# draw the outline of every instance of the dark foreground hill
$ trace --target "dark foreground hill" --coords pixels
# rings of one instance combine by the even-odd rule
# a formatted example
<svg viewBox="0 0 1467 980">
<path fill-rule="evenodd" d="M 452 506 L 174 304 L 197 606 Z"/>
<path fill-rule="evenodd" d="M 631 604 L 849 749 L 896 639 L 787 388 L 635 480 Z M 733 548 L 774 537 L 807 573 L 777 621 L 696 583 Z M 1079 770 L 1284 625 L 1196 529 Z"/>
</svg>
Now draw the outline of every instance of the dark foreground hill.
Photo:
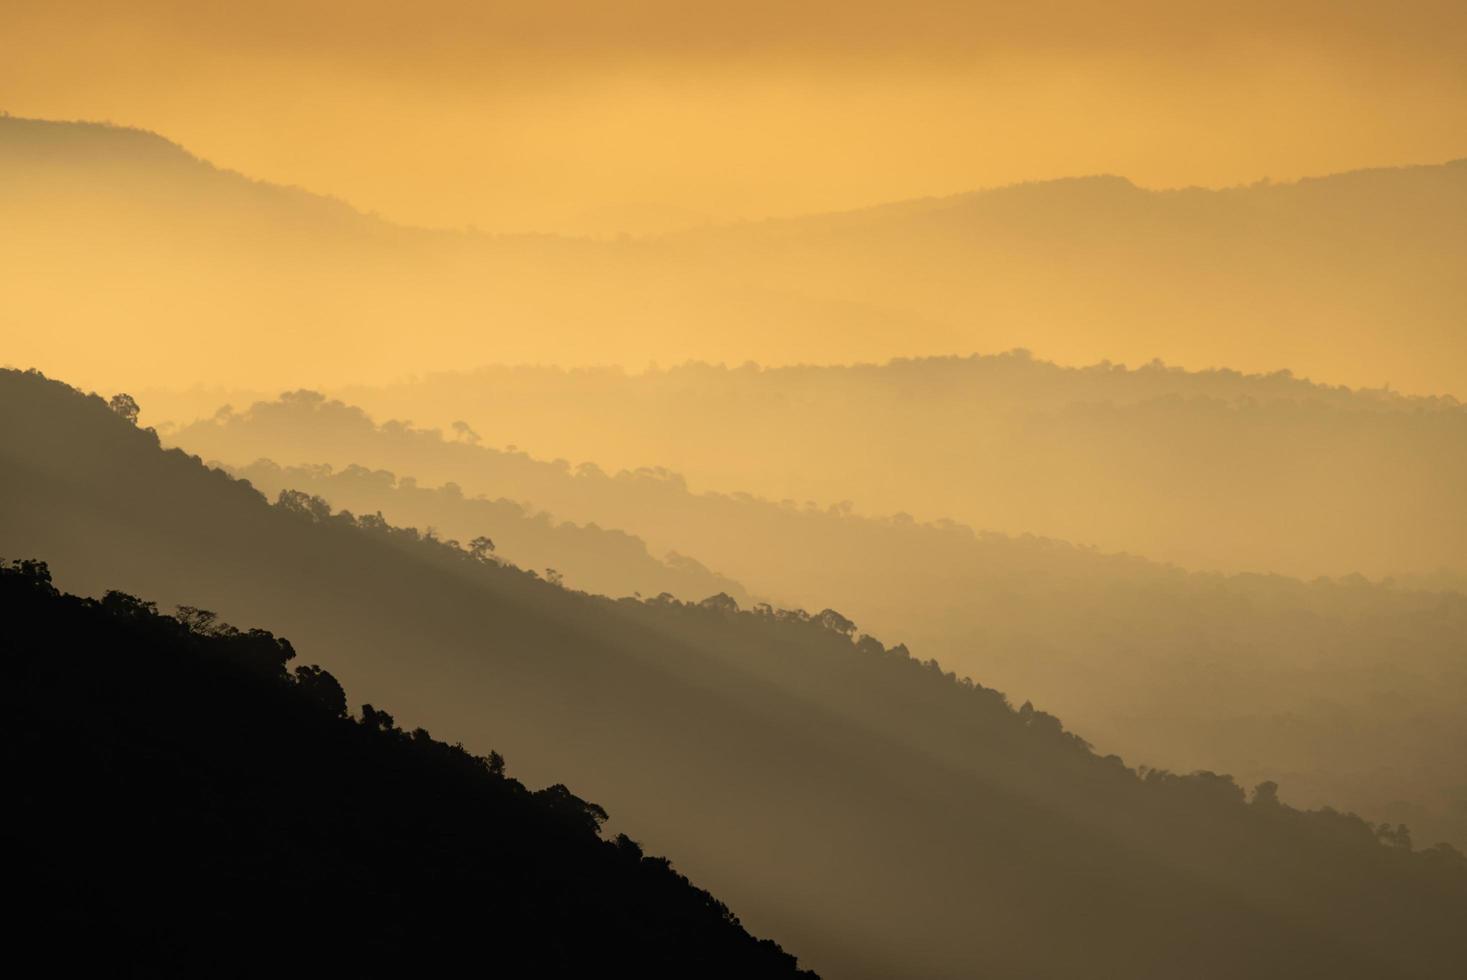
<svg viewBox="0 0 1467 980">
<path fill-rule="evenodd" d="M 269 456 L 281 462 L 359 464 L 419 478 L 408 491 L 360 468 L 332 472 L 251 466 L 271 494 L 286 486 L 466 541 L 510 526 L 459 498 L 480 493 L 528 500 L 561 518 L 623 529 L 656 547 L 688 553 L 778 604 L 838 609 L 867 630 L 1015 696 L 1042 703 L 1106 752 L 1172 769 L 1218 768 L 1247 783 L 1277 780 L 1292 804 L 1345 806 L 1376 820 L 1409 823 L 1428 842 L 1467 844 L 1467 785 L 1462 746 L 1467 744 L 1467 595 L 1347 578 L 1309 581 L 1273 575 L 1195 573 L 1136 557 L 1102 553 L 1053 540 L 978 532 L 963 524 L 865 516 L 853 509 L 778 502 L 743 493 L 697 492 L 680 474 L 646 469 L 616 473 L 500 450 L 401 422 L 376 423 L 360 409 L 307 391 L 199 421 L 174 435 L 189 451 L 237 465 Z M 1461 408 L 1381 395 L 1379 409 L 1349 409 L 1376 443 L 1420 464 L 1415 470 L 1376 455 L 1353 482 L 1342 457 L 1289 514 L 1328 510 L 1329 485 L 1400 483 L 1395 505 L 1357 509 L 1355 519 L 1319 520 L 1318 532 L 1346 540 L 1382 528 L 1401 537 L 1414 522 L 1418 540 L 1448 540 L 1463 508 L 1447 504 L 1467 455 L 1467 417 Z M 1149 399 L 1159 391 L 1208 385 L 1217 397 L 1278 407 L 1302 398 L 1301 411 L 1326 413 L 1370 399 L 1285 379 L 1196 376 L 1162 370 L 1067 372 L 1014 358 L 912 366 L 916 378 L 955 376 L 946 396 L 999 403 L 1053 403 L 1088 388 L 1096 397 Z M 1156 514 L 1174 497 L 1174 523 L 1207 524 L 1225 505 L 1210 503 L 1211 478 L 1199 473 L 1145 499 Z M 946 464 L 961 487 L 982 484 L 983 459 L 934 448 L 926 481 Z M 843 455 L 819 441 L 843 397 L 826 395 L 827 422 L 788 444 L 788 456 Z M 851 394 L 863 387 L 840 371 L 811 370 L 809 385 L 782 389 Z M 661 401 L 669 416 L 707 419 L 692 392 Z M 707 452 L 758 455 L 709 423 Z M 1062 468 L 1046 486 L 1103 485 L 1094 470 Z M 1194 428 L 1172 425 L 1174 454 L 1154 460 L 1150 472 L 1165 472 Z M 921 386 L 898 369 L 874 383 L 908 393 Z M 766 417 L 770 454 L 796 423 Z M 1260 422 L 1218 436 L 1216 446 L 1245 442 Z M 1286 441 L 1253 448 L 1260 458 L 1290 456 Z M 1253 482 L 1256 504 L 1269 497 L 1271 477 Z M 780 397 L 742 399 L 728 393 L 731 403 L 778 405 Z M 1416 429 L 1439 431 L 1440 440 L 1407 440 Z M 1114 484 L 1099 504 L 1133 494 Z M 1435 500 L 1438 532 L 1431 535 L 1427 499 Z M 1323 446 L 1295 433 L 1321 460 Z M 888 477 L 896 486 L 907 476 L 899 465 Z M 867 466 L 879 470 L 886 456 L 876 451 Z M 884 401 L 897 418 L 899 394 Z M 687 376 L 718 378 L 712 368 Z"/>
<path fill-rule="evenodd" d="M 329 975 L 423 975 L 474 963 L 487 973 L 518 976 L 619 975 L 679 977 L 807 977 L 777 945 L 749 937 L 726 907 L 628 838 L 600 839 L 605 812 L 558 785 L 533 793 L 507 775 L 497 753 L 483 758 L 396 725 L 389 714 L 367 707 L 352 719 L 339 683 L 315 666 L 289 669 L 292 645 L 262 630 L 236 631 L 193 609 L 162 617 L 152 604 L 112 591 L 99 602 L 58 593 L 43 563 L 24 561 L 0 566 L 0 616 L 6 635 L 0 666 L 0 739 L 8 800 L 3 831 L 12 908 L 3 929 L 12 961 L 42 956 L 55 969 L 97 966 L 110 975 L 261 976 L 315 969 Z"/>
<path fill-rule="evenodd" d="M 528 782 L 563 781 L 605 805 L 619 823 L 723 898 L 754 931 L 795 949 L 821 972 L 842 977 L 1126 977 L 1130 980 L 1444 977 L 1467 957 L 1467 870 L 1453 849 L 1413 850 L 1408 833 L 1330 811 L 1304 812 L 1281 803 L 1273 784 L 1247 794 L 1225 775 L 1128 769 L 1119 758 L 1100 758 L 1050 716 L 863 637 L 837 612 L 741 611 L 719 596 L 703 602 L 612 600 L 576 593 L 380 520 L 333 513 L 321 501 L 287 493 L 272 507 L 252 488 L 158 443 L 102 403 L 40 376 L 0 373 L 0 550 L 47 556 L 61 584 L 95 594 L 108 587 L 213 609 L 229 621 L 268 624 L 311 651 L 359 697 L 391 703 L 407 726 L 428 723 L 445 738 L 501 746 Z"/>
</svg>

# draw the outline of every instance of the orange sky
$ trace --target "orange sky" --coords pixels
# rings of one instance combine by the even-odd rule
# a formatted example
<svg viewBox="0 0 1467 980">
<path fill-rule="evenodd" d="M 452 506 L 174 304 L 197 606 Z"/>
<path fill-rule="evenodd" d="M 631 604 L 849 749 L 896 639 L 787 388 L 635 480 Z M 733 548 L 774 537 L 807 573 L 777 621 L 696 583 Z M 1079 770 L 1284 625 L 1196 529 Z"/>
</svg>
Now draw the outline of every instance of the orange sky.
<svg viewBox="0 0 1467 980">
<path fill-rule="evenodd" d="M 1060 175 L 1116 171 L 1147 185 L 1226 184 L 1467 155 L 1467 3 L 1432 0 L 1387 4 L 1324 0 L 1173 3 L 1160 0 L 876 3 L 869 0 L 643 2 L 428 0 L 411 4 L 335 0 L 11 2 L 0 35 L 0 108 L 21 115 L 110 120 L 157 130 L 205 157 L 253 176 L 334 194 L 400 221 L 491 229 L 643 230 L 713 218 L 748 218 L 834 208 Z"/>
</svg>

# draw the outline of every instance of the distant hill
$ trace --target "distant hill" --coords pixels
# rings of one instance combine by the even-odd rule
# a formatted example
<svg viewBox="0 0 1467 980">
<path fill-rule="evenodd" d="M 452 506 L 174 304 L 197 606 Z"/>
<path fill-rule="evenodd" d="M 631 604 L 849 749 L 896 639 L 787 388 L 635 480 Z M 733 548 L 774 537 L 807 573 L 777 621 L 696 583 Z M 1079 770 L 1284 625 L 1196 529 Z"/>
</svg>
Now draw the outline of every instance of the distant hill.
<svg viewBox="0 0 1467 980">
<path fill-rule="evenodd" d="M 430 722 L 441 738 L 501 746 L 525 781 L 565 780 L 722 897 L 755 932 L 772 936 L 833 977 L 1110 976 L 1153 978 L 1439 977 L 1467 954 L 1458 924 L 1467 913 L 1467 867 L 1452 848 L 1412 849 L 1408 832 L 1328 811 L 1304 812 L 1281 803 L 1271 783 L 1248 795 L 1226 776 L 1134 770 L 1092 753 L 1051 715 L 917 661 L 904 649 L 861 638 L 842 614 L 739 610 L 725 597 L 693 603 L 604 599 L 570 591 L 378 520 L 351 518 L 306 495 L 285 494 L 273 507 L 249 486 L 171 450 L 96 399 L 32 374 L 0 372 L 0 551 L 47 558 L 60 585 L 88 594 L 114 587 L 283 631 L 365 700 L 389 699 L 405 727 Z"/>
<path fill-rule="evenodd" d="M 627 242 L 407 229 L 355 213 L 330 200 L 258 184 L 191 159 L 162 138 L 116 127 L 0 118 L 0 202 L 8 217 L 0 257 L 14 274 L 0 301 L 0 316 L 27 326 L 9 359 L 81 373 L 98 385 L 124 371 L 133 387 L 169 385 L 180 377 L 233 385 L 338 384 L 490 362 L 564 362 L 569 350 L 578 364 L 708 361 L 833 362 L 1025 346 L 1073 362 L 1150 360 L 1261 371 L 1283 367 L 1356 385 L 1390 384 L 1421 393 L 1454 392 L 1467 361 L 1460 320 L 1467 303 L 1467 163 L 1362 171 L 1290 183 L 1217 190 L 1145 191 L 1116 176 L 1051 181 L 834 215 L 710 228 Z M 202 328 L 214 334 L 206 354 L 188 341 Z M 143 331 L 154 343 L 145 353 L 129 341 Z"/>
<path fill-rule="evenodd" d="M 0 120 L 0 162 L 10 179 L 24 183 L 6 189 L 8 203 L 27 203 L 27 196 L 76 195 L 75 200 L 101 209 L 131 208 L 137 216 L 163 210 L 168 218 L 180 218 L 168 205 L 208 209 L 224 205 L 235 219 L 250 212 L 258 222 L 285 221 L 309 225 L 316 232 L 333 225 L 362 231 L 381 224 L 361 214 L 343 202 L 287 187 L 254 180 L 199 159 L 160 135 L 134 128 L 87 122 L 67 122 L 2 116 Z M 201 211 L 194 216 L 204 222 L 212 216 Z M 62 212 L 60 221 L 79 216 Z"/>
<path fill-rule="evenodd" d="M 852 501 L 857 512 L 949 519 L 1009 534 L 1034 533 L 1208 570 L 1374 577 L 1467 569 L 1467 406 L 1451 398 L 1407 397 L 1393 391 L 1323 385 L 1288 374 L 1250 375 L 1228 370 L 1193 372 L 1163 365 L 1063 367 L 1015 351 L 1003 355 L 902 360 L 879 364 L 758 369 L 695 365 L 637 373 L 498 366 L 380 387 L 352 386 L 334 393 L 380 418 L 415 419 L 421 428 L 467 421 L 492 444 L 529 447 L 542 456 L 597 463 L 613 472 L 654 463 L 675 470 L 700 489 L 743 490 L 776 500 Z M 212 414 L 223 398 L 196 414 Z"/>
<path fill-rule="evenodd" d="M 1345 805 L 1375 818 L 1409 823 L 1428 839 L 1467 843 L 1467 790 L 1459 746 L 1467 742 L 1462 652 L 1467 649 L 1467 595 L 1440 591 L 1452 578 L 1409 579 L 1399 587 L 1351 576 L 1316 581 L 1260 574 L 1201 574 L 1127 555 L 1105 553 L 1049 539 L 978 532 L 959 522 L 867 517 L 838 505 L 779 503 L 748 494 L 695 492 L 678 473 L 647 469 L 613 473 L 491 448 L 399 422 L 376 423 L 360 409 L 306 391 L 182 428 L 169 436 L 191 451 L 236 464 L 265 457 L 296 463 L 362 464 L 461 488 L 445 494 L 395 493 L 359 480 L 338 506 L 403 515 L 461 541 L 495 529 L 487 514 L 467 521 L 454 493 L 526 500 L 562 519 L 625 530 L 659 550 L 687 552 L 774 602 L 814 610 L 834 606 L 869 631 L 1015 696 L 1045 704 L 1105 751 L 1177 769 L 1219 768 L 1249 781 L 1277 780 L 1293 803 Z M 1314 402 L 1297 380 L 1218 378 L 1213 393 L 1264 412 L 1344 419 L 1382 450 L 1396 436 L 1403 472 L 1437 470 L 1445 489 L 1454 460 L 1405 447 L 1450 442 L 1456 408 L 1377 397 L 1321 393 Z M 832 391 L 805 428 L 771 417 L 780 400 L 772 393 L 748 430 L 716 427 L 714 406 L 734 404 L 745 389 L 720 390 L 721 371 L 689 371 L 712 382 L 649 402 L 707 427 L 705 459 L 767 447 L 768 459 L 794 461 L 801 450 L 832 462 L 861 449 L 835 435 L 822 447 L 819 436 L 845 399 L 839 372 L 810 371 L 806 385 L 787 378 L 777 393 Z M 1122 402 L 1088 416 L 1103 421 L 1125 413 L 1125 391 L 1165 417 L 1171 403 L 1155 389 L 1192 380 L 1166 371 L 1076 373 L 1001 359 L 993 363 L 938 365 L 914 373 L 925 380 L 949 366 L 963 381 L 931 388 L 937 404 L 967 388 L 1001 401 L 1008 382 L 1050 378 L 1057 395 L 1020 382 L 1008 400 L 1031 399 L 1041 406 L 1084 382 Z M 1160 483 L 1135 511 L 1164 513 L 1180 486 L 1164 477 L 1187 462 L 1165 453 L 1149 470 Z M 1216 479 L 1248 485 L 1260 508 L 1280 477 L 1219 465 Z M 1225 501 L 1199 495 L 1177 505 L 1199 522 L 1223 521 Z M 1298 495 L 1297 521 L 1332 511 L 1327 484 Z M 927 483 L 939 483 L 942 468 L 963 473 L 963 457 L 934 449 Z M 1418 518 L 1403 500 L 1393 512 L 1360 511 L 1359 524 Z M 874 426 L 883 407 L 897 414 L 913 384 L 865 409 Z M 1088 469 L 1084 480 L 1053 476 L 1056 493 L 1103 482 Z M 1195 416 L 1230 420 L 1228 403 L 1208 402 Z M 1330 467 L 1317 458 L 1293 474 L 1350 469 L 1342 459 Z M 1443 499 L 1433 512 L 1445 529 L 1461 522 Z M 1219 435 L 1206 453 L 1250 453 Z M 872 373 L 870 388 L 903 375 L 899 369 Z M 333 497 L 327 482 L 305 479 L 301 488 Z M 1177 425 L 1173 448 L 1183 453 L 1187 426 Z M 1347 521 L 1338 536 L 1372 533 Z M 888 457 L 873 448 L 867 455 L 878 470 Z M 1381 483 L 1393 474 L 1359 465 Z M 906 420 L 915 442 L 927 430 Z M 1129 442 L 1149 452 L 1141 432 Z M 1282 461 L 1287 443 L 1269 450 Z M 1119 489 L 1096 497 L 1117 502 Z M 897 466 L 892 486 L 906 485 Z"/>
<path fill-rule="evenodd" d="M 244 976 L 310 970 L 367 975 L 454 970 L 469 962 L 514 975 L 561 975 L 612 970 L 643 976 L 808 977 L 774 943 L 752 939 L 723 905 L 623 835 L 608 842 L 597 836 L 607 814 L 558 785 L 533 793 L 508 776 L 497 753 L 482 757 L 396 726 L 388 713 L 368 707 L 351 719 L 340 684 L 316 667 L 289 668 L 294 648 L 263 630 L 240 632 L 195 609 L 164 617 L 150 603 L 113 591 L 100 601 L 59 594 L 42 563 L 0 564 L 0 613 L 6 625 L 0 719 L 9 803 L 3 827 L 9 885 L 20 900 L 4 927 L 11 956 L 125 975 Z"/>
</svg>

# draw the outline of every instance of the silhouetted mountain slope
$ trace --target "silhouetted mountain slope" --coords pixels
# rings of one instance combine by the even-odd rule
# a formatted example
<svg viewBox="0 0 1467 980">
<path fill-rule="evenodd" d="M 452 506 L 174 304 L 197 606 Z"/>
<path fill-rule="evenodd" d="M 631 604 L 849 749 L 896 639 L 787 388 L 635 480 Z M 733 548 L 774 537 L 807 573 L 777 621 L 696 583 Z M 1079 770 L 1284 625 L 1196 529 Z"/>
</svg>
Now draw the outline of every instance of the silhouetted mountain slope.
<svg viewBox="0 0 1467 980">
<path fill-rule="evenodd" d="M 361 410 L 305 392 L 184 428 L 174 438 L 207 457 L 242 463 L 264 456 L 296 462 L 361 463 L 497 496 L 529 500 L 562 518 L 625 529 L 657 548 L 686 551 L 780 604 L 841 610 L 868 630 L 1014 695 L 1043 703 L 1105 751 L 1175 769 L 1220 768 L 1248 781 L 1277 780 L 1296 805 L 1345 805 L 1375 819 L 1409 823 L 1426 839 L 1467 843 L 1467 791 L 1461 746 L 1467 743 L 1467 678 L 1461 671 L 1467 644 L 1467 596 L 1414 591 L 1350 578 L 1304 582 L 1279 576 L 1195 574 L 1133 557 L 1104 554 L 1049 540 L 974 532 L 960 523 L 866 518 L 844 509 L 779 504 L 744 494 L 694 493 L 678 474 L 657 470 L 608 473 L 474 445 L 393 421 L 376 426 Z M 1273 398 L 1287 411 L 1302 383 L 1216 378 L 1217 396 Z M 412 515 L 461 541 L 496 529 L 449 507 Z M 1397 431 L 1431 418 L 1384 395 L 1361 427 Z M 1149 399 L 1171 373 L 1147 371 L 1095 386 Z M 390 513 L 399 503 L 387 494 L 351 497 L 353 507 Z M 1191 505 L 1197 522 L 1219 507 L 1200 495 Z M 840 451 L 821 448 L 814 424 L 804 445 L 812 456 Z M 953 453 L 935 454 L 929 469 L 962 466 Z M 781 422 L 760 426 L 776 457 Z M 1361 513 L 1359 522 L 1388 523 L 1393 515 Z M 1022 384 L 1012 399 L 1045 397 Z M 726 444 L 710 424 L 709 446 Z M 1437 420 L 1451 432 L 1450 405 Z M 1441 520 L 1459 522 L 1440 501 Z M 1054 485 L 1077 485 L 1057 473 Z M 1160 513 L 1164 492 L 1149 502 Z M 1355 524 L 1335 532 L 1348 539 Z"/>
<path fill-rule="evenodd" d="M 568 350 L 583 364 L 745 360 L 754 352 L 774 363 L 823 362 L 1027 346 L 1070 361 L 1149 360 L 1270 370 L 1280 365 L 1357 384 L 1391 383 L 1417 391 L 1451 390 L 1467 365 L 1467 346 L 1458 327 L 1467 302 L 1467 163 L 1345 173 L 1296 183 L 1220 190 L 1146 191 L 1114 176 L 1052 181 L 843 214 L 713 229 L 626 243 L 426 231 L 397 227 L 299 193 L 257 185 L 192 161 L 160 138 L 112 127 L 0 118 L 0 202 L 8 213 L 0 257 L 14 273 L 0 313 L 29 327 L 10 357 L 103 378 L 119 367 L 139 384 L 165 385 L 180 376 L 231 384 L 334 383 L 491 361 L 563 361 Z M 144 328 L 167 350 L 166 360 L 130 347 L 128 330 Z M 200 321 L 221 334 L 206 356 L 187 344 Z M 82 345 L 53 342 L 93 322 L 110 324 Z"/>
<path fill-rule="evenodd" d="M 103 581 L 168 602 L 187 602 L 288 633 L 364 699 L 386 695 L 408 725 L 427 720 L 445 738 L 500 745 L 526 779 L 566 779 L 728 901 L 750 927 L 798 950 L 816 968 L 841 976 L 1166 977 L 1439 977 L 1467 954 L 1458 924 L 1467 913 L 1467 870 L 1454 850 L 1411 851 L 1404 836 L 1329 811 L 1305 813 L 1283 805 L 1266 785 L 1249 801 L 1228 777 L 1138 772 L 1092 754 L 1051 716 L 943 674 L 873 640 L 856 639 L 843 616 L 738 611 L 718 597 L 699 604 L 606 599 L 578 594 L 375 520 L 351 518 L 307 497 L 287 495 L 273 508 L 251 488 L 157 443 L 96 400 L 30 374 L 0 373 L 0 550 L 47 556 L 60 583 L 95 592 Z"/>
<path fill-rule="evenodd" d="M 281 467 L 263 460 L 230 471 L 273 499 L 283 490 L 297 490 L 329 500 L 334 507 L 360 513 L 381 513 L 391 525 L 429 529 L 452 528 L 466 545 L 481 536 L 489 537 L 490 550 L 501 559 L 552 578 L 561 577 L 567 587 L 615 597 L 634 594 L 652 596 L 668 593 L 683 600 L 695 600 L 717 593 L 727 594 L 746 607 L 753 602 L 741 585 L 704 567 L 695 560 L 672 552 L 663 561 L 653 558 L 643 541 L 622 531 L 556 521 L 552 516 L 511 500 L 465 495 L 453 484 L 440 488 L 419 487 L 409 476 L 400 479 L 388 471 L 349 467 L 334 472 L 329 466 Z"/>
<path fill-rule="evenodd" d="M 1467 409 L 1452 398 L 1408 398 L 1387 390 L 1358 390 L 1312 383 L 1287 374 L 1247 375 L 1232 371 L 1190 372 L 1153 363 L 1133 370 L 1110 364 L 1068 369 L 1014 352 L 1005 355 L 922 359 L 852 366 L 731 369 L 699 364 L 639 373 L 498 367 L 436 375 L 379 389 L 357 385 L 334 394 L 382 418 L 409 418 L 444 429 L 463 419 L 495 443 L 531 447 L 542 456 L 594 462 L 612 470 L 654 463 L 674 469 L 698 487 L 746 490 L 773 499 L 853 501 L 860 512 L 946 517 L 1005 533 L 1036 533 L 1209 570 L 1381 576 L 1467 565 Z M 219 398 L 194 414 L 210 415 L 227 399 Z"/>
<path fill-rule="evenodd" d="M 774 943 L 753 940 L 724 906 L 627 838 L 599 839 L 604 812 L 558 785 L 533 793 L 503 774 L 503 761 L 396 728 L 390 715 L 368 707 L 350 719 L 340 684 L 316 667 L 289 669 L 291 644 L 257 629 L 244 634 L 195 611 L 160 617 L 152 605 L 114 591 L 99 602 L 57 593 L 43 564 L 0 565 L 0 617 L 4 623 L 0 723 L 8 799 L 4 830 L 9 890 L 18 903 L 5 925 L 7 952 L 18 962 L 48 962 L 52 969 L 99 968 L 112 975 L 253 976 L 310 970 L 370 976 L 457 972 L 470 962 L 491 973 L 552 976 L 611 971 L 639 976 L 807 976 Z"/>
</svg>

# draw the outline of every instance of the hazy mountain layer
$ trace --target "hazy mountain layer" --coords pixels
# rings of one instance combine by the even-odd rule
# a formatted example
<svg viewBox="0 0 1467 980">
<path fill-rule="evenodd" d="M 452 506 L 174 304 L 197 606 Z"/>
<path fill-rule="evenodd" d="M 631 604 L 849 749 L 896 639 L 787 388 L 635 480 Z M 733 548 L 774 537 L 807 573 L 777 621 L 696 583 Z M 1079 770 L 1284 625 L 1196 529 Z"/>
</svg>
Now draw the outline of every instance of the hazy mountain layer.
<svg viewBox="0 0 1467 980">
<path fill-rule="evenodd" d="M 941 673 L 875 641 L 855 641 L 845 618 L 735 611 L 729 602 L 614 601 L 575 593 L 374 520 L 355 521 L 301 495 L 270 506 L 251 488 L 158 443 L 95 400 L 33 375 L 0 374 L 0 540 L 6 553 L 47 555 L 60 585 L 87 593 L 110 585 L 284 631 L 365 699 L 389 695 L 407 726 L 428 721 L 442 737 L 502 747 L 526 780 L 561 779 L 604 804 L 634 832 L 725 898 L 753 929 L 801 951 L 813 966 L 837 976 L 1075 976 L 1281 978 L 1317 971 L 1336 977 L 1435 976 L 1467 954 L 1458 923 L 1467 912 L 1467 868 L 1451 849 L 1412 852 L 1405 834 L 1330 812 L 1304 813 L 1280 804 L 1270 784 L 1248 801 L 1229 778 L 1134 772 L 1092 754 L 1052 717 Z"/>
<path fill-rule="evenodd" d="M 460 971 L 467 962 L 518 975 L 564 975 L 611 970 L 642 976 L 797 976 L 794 960 L 773 944 L 752 939 L 723 905 L 624 836 L 611 843 L 597 837 L 605 812 L 559 785 L 534 793 L 506 775 L 498 754 L 481 757 L 396 726 L 389 714 L 366 706 L 359 720 L 346 717 L 346 697 L 334 677 L 313 666 L 287 672 L 294 648 L 262 630 L 237 631 L 196 608 L 161 617 L 150 603 L 112 591 L 99 603 L 57 593 L 43 564 L 0 565 L 0 611 L 6 628 L 0 720 L 9 801 L 3 832 L 8 854 L 7 881 L 23 900 L 7 921 L 7 951 L 25 961 L 45 961 L 115 975 L 246 977 L 306 970 L 371 976 Z"/>
<path fill-rule="evenodd" d="M 172 385 L 180 378 L 237 385 L 332 384 L 489 362 L 674 363 L 690 358 L 739 363 L 756 354 L 771 363 L 818 362 L 1027 346 L 1071 363 L 1113 358 L 1269 370 L 1285 365 L 1310 375 L 1425 392 L 1453 391 L 1467 365 L 1467 341 L 1459 328 L 1467 296 L 1467 164 L 1352 172 L 1295 183 L 1223 190 L 1146 191 L 1114 176 L 1024 185 L 842 214 L 697 231 L 643 241 L 597 242 L 542 236 L 497 237 L 401 228 L 351 211 L 337 202 L 259 184 L 199 162 L 158 136 L 101 126 L 0 118 L 0 203 L 7 215 L 0 260 L 11 275 L 0 301 L 0 316 L 21 326 L 7 357 L 103 385 L 125 376 L 130 387 Z M 131 339 L 144 330 L 152 343 L 141 349 Z"/>
<path fill-rule="evenodd" d="M 1132 557 L 1108 555 L 1050 540 L 977 533 L 960 524 L 865 518 L 841 509 L 777 504 L 748 495 L 693 493 L 675 473 L 643 470 L 616 474 L 496 450 L 396 423 L 376 425 L 362 411 L 306 392 L 183 428 L 175 437 L 192 452 L 238 464 L 265 457 L 296 462 L 359 463 L 487 494 L 531 501 L 561 518 L 625 529 L 657 549 L 685 551 L 779 603 L 812 609 L 834 607 L 877 636 L 906 642 L 923 657 L 1054 710 L 1105 751 L 1177 769 L 1217 768 L 1251 780 L 1278 779 L 1294 803 L 1345 805 L 1377 819 L 1408 822 L 1426 839 L 1467 842 L 1467 793 L 1459 747 L 1467 738 L 1461 705 L 1467 697 L 1467 596 L 1372 584 L 1358 577 L 1307 582 L 1279 576 L 1195 574 Z M 368 484 L 353 487 L 352 509 L 407 515 L 461 541 L 496 530 L 476 515 L 468 521 L 453 493 L 434 496 Z M 1415 411 L 1381 410 L 1379 419 L 1417 419 Z M 307 480 L 303 488 L 325 493 L 329 484 Z"/>
<path fill-rule="evenodd" d="M 934 358 L 850 367 L 726 368 L 697 365 L 637 374 L 545 368 L 488 368 L 381 388 L 351 387 L 336 394 L 382 418 L 410 419 L 446 429 L 459 419 L 493 444 L 531 447 L 539 455 L 594 462 L 612 471 L 655 463 L 675 470 L 700 489 L 742 489 L 776 500 L 854 501 L 856 511 L 947 518 L 1006 533 L 1036 533 L 1210 570 L 1383 577 L 1467 566 L 1467 408 L 1451 398 L 1407 398 L 1389 391 L 1326 387 L 1281 373 L 1259 377 L 1230 371 L 1190 372 L 1160 366 L 1064 368 L 1017 353 L 990 357 Z M 220 398 L 195 414 L 209 415 L 227 399 Z"/>
</svg>

